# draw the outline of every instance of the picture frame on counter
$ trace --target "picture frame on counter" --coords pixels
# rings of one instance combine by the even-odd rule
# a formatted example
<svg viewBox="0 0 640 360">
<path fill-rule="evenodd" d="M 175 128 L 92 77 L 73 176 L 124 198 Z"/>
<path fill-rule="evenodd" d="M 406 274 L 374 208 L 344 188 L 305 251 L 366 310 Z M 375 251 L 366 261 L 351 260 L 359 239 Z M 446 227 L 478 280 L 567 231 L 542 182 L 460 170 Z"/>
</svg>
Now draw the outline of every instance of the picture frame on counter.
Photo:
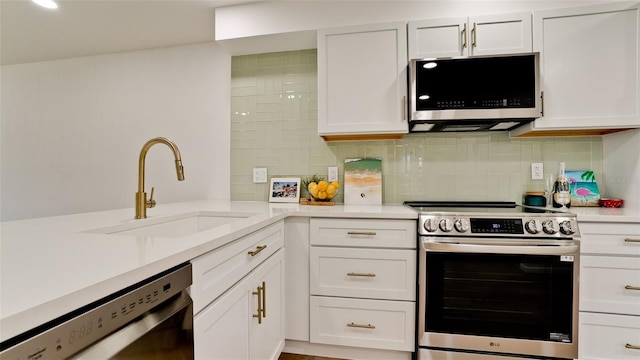
<svg viewBox="0 0 640 360">
<path fill-rule="evenodd" d="M 300 198 L 300 178 L 292 177 L 284 178 L 281 177 L 277 178 L 271 178 L 269 192 L 269 202 L 288 203 L 298 203 Z"/>
</svg>

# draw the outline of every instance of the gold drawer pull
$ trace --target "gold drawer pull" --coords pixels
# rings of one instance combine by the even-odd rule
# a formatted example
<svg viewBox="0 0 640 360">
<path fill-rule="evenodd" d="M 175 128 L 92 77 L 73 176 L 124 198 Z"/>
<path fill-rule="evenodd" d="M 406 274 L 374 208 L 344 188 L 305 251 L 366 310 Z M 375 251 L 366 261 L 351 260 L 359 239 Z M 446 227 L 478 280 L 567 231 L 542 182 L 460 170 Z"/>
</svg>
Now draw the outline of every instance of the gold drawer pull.
<svg viewBox="0 0 640 360">
<path fill-rule="evenodd" d="M 640 290 L 640 287 L 636 286 L 629 285 L 625 285 L 624 289 L 625 288 L 627 290 Z"/>
<path fill-rule="evenodd" d="M 253 257 L 259 253 L 267 247 L 267 245 L 261 245 L 263 246 L 258 246 L 257 245 L 256 250 L 252 251 L 248 251 L 248 254 Z"/>
<path fill-rule="evenodd" d="M 350 272 L 346 274 L 349 276 L 360 277 L 374 277 L 377 275 L 373 273 L 360 273 Z"/>
<path fill-rule="evenodd" d="M 625 242 L 640 243 L 640 239 L 626 238 L 624 240 Z"/>
<path fill-rule="evenodd" d="M 264 280 L 262 283 L 262 317 L 266 318 L 266 283 Z"/>
<path fill-rule="evenodd" d="M 358 235 L 373 236 L 377 235 L 376 232 L 360 231 L 350 231 L 346 234 L 351 235 Z"/>
<path fill-rule="evenodd" d="M 633 345 L 628 343 L 626 345 L 625 343 L 625 348 L 629 349 L 640 350 L 640 346 L 636 345 Z"/>
<path fill-rule="evenodd" d="M 365 325 L 363 324 L 357 324 L 352 322 L 347 324 L 348 327 L 360 328 L 371 329 L 375 329 L 375 326 L 370 324 Z"/>
<path fill-rule="evenodd" d="M 258 324 L 261 324 L 261 320 L 262 320 L 264 310 L 263 309 L 263 303 L 262 288 L 258 286 L 256 291 L 252 292 L 253 295 L 257 295 L 258 299 L 257 304 L 258 302 L 257 314 L 253 314 L 252 317 L 258 319 Z"/>
</svg>

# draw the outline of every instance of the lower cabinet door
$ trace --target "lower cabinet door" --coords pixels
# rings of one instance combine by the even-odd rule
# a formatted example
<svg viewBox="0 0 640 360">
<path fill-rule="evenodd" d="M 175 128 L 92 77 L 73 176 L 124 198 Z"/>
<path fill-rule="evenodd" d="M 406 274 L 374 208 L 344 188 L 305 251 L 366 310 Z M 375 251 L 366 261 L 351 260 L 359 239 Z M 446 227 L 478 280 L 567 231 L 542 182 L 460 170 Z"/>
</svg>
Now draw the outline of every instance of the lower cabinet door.
<svg viewBox="0 0 640 360">
<path fill-rule="evenodd" d="M 316 343 L 404 351 L 414 351 L 415 325 L 415 302 L 407 301 L 394 301 L 310 296 L 310 341 Z"/>
<path fill-rule="evenodd" d="M 251 317 L 251 325 L 250 358 L 258 360 L 277 360 L 284 346 L 284 276 L 284 249 L 282 249 L 258 268 L 253 276 L 257 279 L 252 290 L 251 311 L 256 314 L 260 308 L 260 317 Z"/>
<path fill-rule="evenodd" d="M 248 310 L 250 306 L 250 295 L 248 282 L 243 281 L 237 285 L 199 313 L 194 318 L 194 358 L 212 360 L 219 359 L 223 360 L 249 359 L 249 330 L 250 314 Z"/>
<path fill-rule="evenodd" d="M 284 310 L 283 305 L 284 249 L 280 249 L 215 301 L 206 307 L 194 317 L 194 357 L 198 360 L 243 360 L 254 359 L 277 360 L 284 345 Z"/>
<path fill-rule="evenodd" d="M 579 340 L 579 360 L 589 360 L 593 359 L 604 360 L 614 359 L 618 360 L 629 359 L 640 359 L 640 317 L 636 316 L 581 312 L 580 317 Z"/>
</svg>

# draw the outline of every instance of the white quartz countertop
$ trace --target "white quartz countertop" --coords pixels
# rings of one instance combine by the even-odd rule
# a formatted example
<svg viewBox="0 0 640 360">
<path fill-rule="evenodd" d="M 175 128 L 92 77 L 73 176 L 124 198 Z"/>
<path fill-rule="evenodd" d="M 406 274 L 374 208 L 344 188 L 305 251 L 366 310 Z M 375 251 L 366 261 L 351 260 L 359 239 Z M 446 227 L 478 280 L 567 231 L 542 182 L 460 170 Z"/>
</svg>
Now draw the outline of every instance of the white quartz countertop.
<svg viewBox="0 0 640 360">
<path fill-rule="evenodd" d="M 607 222 L 640 223 L 640 210 L 628 208 L 611 208 L 589 207 L 572 207 L 569 212 L 576 213 L 578 222 Z"/>
<path fill-rule="evenodd" d="M 307 206 L 283 203 L 214 201 L 195 201 L 186 203 L 162 204 L 147 211 L 148 219 L 134 220 L 134 208 L 4 222 L 0 223 L 0 336 L 3 341 L 119 290 L 205 253 L 288 216 L 416 219 L 418 214 L 403 205 L 355 206 L 346 205 L 326 206 Z M 124 227 L 142 222 L 153 222 L 165 217 L 202 211 L 228 213 L 249 217 L 185 237 L 147 237 L 128 235 L 93 233 L 89 231 L 117 225 Z"/>
</svg>

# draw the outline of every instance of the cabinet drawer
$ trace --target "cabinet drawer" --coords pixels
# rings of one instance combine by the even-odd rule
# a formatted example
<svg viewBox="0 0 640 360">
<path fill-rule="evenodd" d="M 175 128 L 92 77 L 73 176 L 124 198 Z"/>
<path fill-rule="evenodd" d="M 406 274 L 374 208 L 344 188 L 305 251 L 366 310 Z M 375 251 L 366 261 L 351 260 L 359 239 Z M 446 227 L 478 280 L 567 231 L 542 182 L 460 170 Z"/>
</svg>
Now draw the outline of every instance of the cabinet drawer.
<svg viewBox="0 0 640 360">
<path fill-rule="evenodd" d="M 192 260 L 193 272 L 193 284 L 190 288 L 190 292 L 193 299 L 195 314 L 205 307 L 250 272 L 254 268 L 284 245 L 284 228 L 283 221 L 280 221 L 237 240 Z"/>
<path fill-rule="evenodd" d="M 586 254 L 613 255 L 628 255 L 640 256 L 640 224 L 630 223 L 587 223 L 580 222 L 579 224 L 582 235 L 581 242 L 581 253 Z"/>
<path fill-rule="evenodd" d="M 579 332 L 580 336 L 579 345 L 579 359 L 583 360 L 594 359 L 615 359 L 619 360 L 626 359 L 636 359 L 640 358 L 640 349 L 634 349 L 629 347 L 640 347 L 640 318 L 636 316 L 631 316 L 604 314 L 585 313 L 580 312 L 580 325 Z"/>
<path fill-rule="evenodd" d="M 640 258 L 630 257 L 582 256 L 581 263 L 580 310 L 624 314 L 640 315 Z"/>
<path fill-rule="evenodd" d="M 310 321 L 311 327 L 310 338 L 311 342 L 317 343 L 405 351 L 414 351 L 415 325 L 415 302 L 352 299 L 311 296 L 310 303 Z"/>
<path fill-rule="evenodd" d="M 344 219 L 312 218 L 310 221 L 310 241 L 312 245 L 335 246 L 370 247 L 393 248 L 406 248 L 415 249 L 417 245 L 417 237 L 416 232 L 417 224 L 415 220 L 391 220 L 369 219 Z"/>
<path fill-rule="evenodd" d="M 338 296 L 395 300 L 415 300 L 416 274 L 416 250 L 411 250 L 346 248 L 312 247 L 310 253 L 310 273 L 311 279 L 310 290 L 312 295 Z"/>
</svg>

